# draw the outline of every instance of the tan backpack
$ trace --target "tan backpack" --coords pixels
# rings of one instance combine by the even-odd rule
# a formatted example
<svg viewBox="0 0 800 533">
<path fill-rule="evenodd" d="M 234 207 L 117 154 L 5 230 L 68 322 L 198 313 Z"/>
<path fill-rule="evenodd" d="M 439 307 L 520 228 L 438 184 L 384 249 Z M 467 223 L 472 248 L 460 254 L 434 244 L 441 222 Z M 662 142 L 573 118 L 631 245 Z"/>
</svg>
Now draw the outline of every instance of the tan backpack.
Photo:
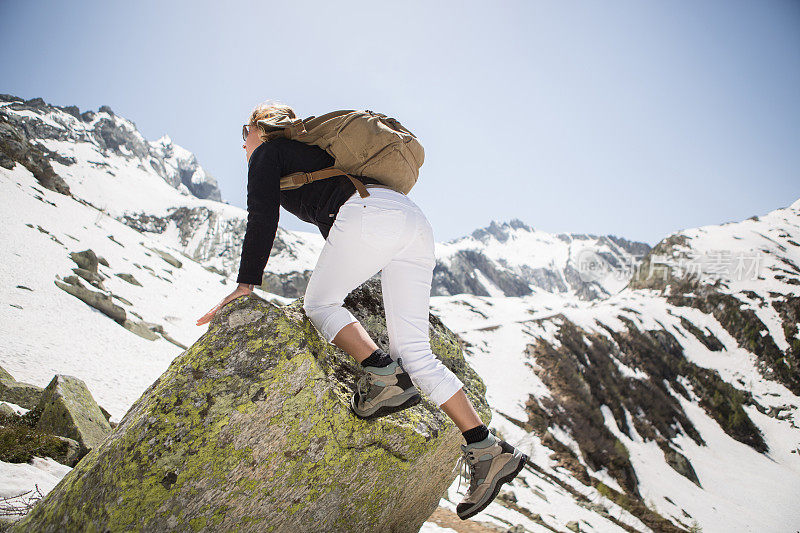
<svg viewBox="0 0 800 533">
<path fill-rule="evenodd" d="M 352 176 L 368 176 L 401 193 L 407 194 L 418 180 L 419 170 L 424 160 L 424 150 L 414 134 L 401 125 L 396 119 L 367 110 L 344 110 L 328 113 L 319 117 L 313 116 L 303 120 L 284 114 L 257 121 L 270 138 L 285 137 L 321 147 L 335 158 L 334 166 L 314 172 L 298 172 L 281 177 L 281 190 L 297 188 L 309 182 L 345 174 L 353 183 L 362 198 L 369 195 L 363 183 Z"/>
</svg>

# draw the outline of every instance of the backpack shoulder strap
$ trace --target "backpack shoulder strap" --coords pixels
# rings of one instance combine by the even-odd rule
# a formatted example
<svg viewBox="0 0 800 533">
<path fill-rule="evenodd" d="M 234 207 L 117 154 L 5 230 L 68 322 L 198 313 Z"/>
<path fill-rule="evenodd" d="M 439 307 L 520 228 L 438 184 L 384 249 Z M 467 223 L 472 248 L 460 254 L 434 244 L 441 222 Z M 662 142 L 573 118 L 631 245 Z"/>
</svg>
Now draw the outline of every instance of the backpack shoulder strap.
<svg viewBox="0 0 800 533">
<path fill-rule="evenodd" d="M 345 175 L 350 179 L 362 198 L 370 196 L 363 183 L 349 174 L 333 167 L 327 168 L 312 172 L 297 172 L 281 177 L 280 186 L 281 190 L 293 189 L 316 180 L 324 179 L 339 175 Z"/>
</svg>

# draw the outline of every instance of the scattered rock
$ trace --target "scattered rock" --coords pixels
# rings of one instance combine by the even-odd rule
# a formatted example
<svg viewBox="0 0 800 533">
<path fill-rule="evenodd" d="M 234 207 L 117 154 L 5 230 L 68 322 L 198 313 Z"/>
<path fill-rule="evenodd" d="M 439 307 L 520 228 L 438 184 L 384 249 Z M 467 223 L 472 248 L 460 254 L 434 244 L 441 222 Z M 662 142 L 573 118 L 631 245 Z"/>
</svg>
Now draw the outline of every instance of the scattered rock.
<svg viewBox="0 0 800 533">
<path fill-rule="evenodd" d="M 149 328 L 147 326 L 145 322 L 136 322 L 129 319 L 126 319 L 122 324 L 125 328 L 139 336 L 148 340 L 154 341 L 158 339 L 159 335 L 154 332 Z"/>
<path fill-rule="evenodd" d="M 106 290 L 103 284 L 103 281 L 100 275 L 96 272 L 81 268 L 73 268 L 72 271 L 80 277 L 87 281 L 88 283 L 97 288 L 104 291 Z"/>
<path fill-rule="evenodd" d="M 0 400 L 11 402 L 27 409 L 32 409 L 39 403 L 44 389 L 38 386 L 32 384 L 16 381 L 11 374 L 0 367 Z"/>
<path fill-rule="evenodd" d="M 178 341 L 168 335 L 161 324 L 147 322 L 142 323 L 153 332 L 160 334 L 164 339 L 168 341 L 185 350 L 187 347 Z"/>
<path fill-rule="evenodd" d="M 96 274 L 98 271 L 98 264 L 99 260 L 93 250 L 88 249 L 81 252 L 71 252 L 70 257 L 80 268 L 85 269 Z"/>
<path fill-rule="evenodd" d="M 106 418 L 89 391 L 85 383 L 77 377 L 57 374 L 44 390 L 42 397 L 37 409 L 41 411 L 36 428 L 42 432 L 67 437 L 77 441 L 81 448 L 81 455 L 98 446 L 112 430 Z"/>
<path fill-rule="evenodd" d="M 696 474 L 689 460 L 682 454 L 670 447 L 664 450 L 665 459 L 668 465 L 674 469 L 674 470 L 694 483 L 699 487 L 702 487 Z"/>
<path fill-rule="evenodd" d="M 133 306 L 133 303 L 123 297 L 119 296 L 115 294 L 111 294 L 112 298 L 115 298 L 124 304 L 129 306 Z"/>
<path fill-rule="evenodd" d="M 141 244 L 150 250 L 156 253 L 163 259 L 174 267 L 178 268 L 182 267 L 182 262 L 177 259 L 173 256 L 167 252 L 162 251 L 152 247 L 146 246 L 142 241 Z"/>
<path fill-rule="evenodd" d="M 184 350 L 188 348 L 188 347 L 170 336 L 166 333 L 161 333 L 161 335 L 164 339 L 173 344 Z"/>
<path fill-rule="evenodd" d="M 497 500 L 502 502 L 517 503 L 517 499 L 513 491 L 509 490 L 502 490 L 498 493 Z"/>
<path fill-rule="evenodd" d="M 124 324 L 126 320 L 126 314 L 125 309 L 113 303 L 112 297 L 104 293 L 95 291 L 82 287 L 65 283 L 58 280 L 54 280 L 55 284 L 64 291 L 80 299 L 89 305 L 100 311 L 120 324 Z"/>
<path fill-rule="evenodd" d="M 132 274 L 124 273 L 115 273 L 115 275 L 127 282 L 133 285 L 139 286 L 141 287 L 142 285 Z"/>
</svg>

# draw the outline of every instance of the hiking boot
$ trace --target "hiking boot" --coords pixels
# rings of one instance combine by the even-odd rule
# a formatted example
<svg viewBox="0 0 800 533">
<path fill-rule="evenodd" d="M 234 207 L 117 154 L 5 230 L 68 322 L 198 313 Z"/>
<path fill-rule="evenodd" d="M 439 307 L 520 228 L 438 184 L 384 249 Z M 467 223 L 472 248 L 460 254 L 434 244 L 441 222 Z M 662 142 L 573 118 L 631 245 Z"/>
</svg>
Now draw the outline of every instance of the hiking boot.
<svg viewBox="0 0 800 533">
<path fill-rule="evenodd" d="M 365 366 L 365 375 L 360 378 L 357 384 L 357 389 L 351 399 L 351 408 L 360 419 L 372 419 L 402 410 L 417 404 L 421 401 L 421 396 L 413 384 L 408 373 L 403 369 L 401 357 L 386 366 L 382 367 Z"/>
<path fill-rule="evenodd" d="M 470 484 L 464 499 L 457 506 L 456 510 L 459 517 L 464 520 L 473 516 L 481 511 L 491 503 L 497 495 L 502 485 L 513 480 L 522 469 L 529 457 L 504 441 L 489 433 L 487 437 L 481 441 L 461 446 L 463 454 L 459 459 L 459 463 L 464 465 L 463 477 L 470 479 Z M 467 476 L 467 467 L 469 471 Z"/>
</svg>

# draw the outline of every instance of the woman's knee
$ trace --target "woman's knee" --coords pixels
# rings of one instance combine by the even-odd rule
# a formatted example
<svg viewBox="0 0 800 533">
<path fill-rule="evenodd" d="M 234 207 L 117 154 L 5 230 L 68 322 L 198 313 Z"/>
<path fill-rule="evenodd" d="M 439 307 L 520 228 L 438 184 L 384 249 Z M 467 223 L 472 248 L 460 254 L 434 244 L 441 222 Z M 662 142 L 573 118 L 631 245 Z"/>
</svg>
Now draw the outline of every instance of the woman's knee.
<svg viewBox="0 0 800 533">
<path fill-rule="evenodd" d="M 307 316 L 313 320 L 314 320 L 314 317 L 319 315 L 320 310 L 324 308 L 324 305 L 322 301 L 307 292 L 304 297 L 303 305 L 302 307 Z"/>
<path fill-rule="evenodd" d="M 324 323 L 335 320 L 342 315 L 346 315 L 347 311 L 343 308 L 341 304 L 337 302 L 332 303 L 313 300 L 304 300 L 303 309 L 306 315 L 318 328 Z"/>
<path fill-rule="evenodd" d="M 316 300 L 305 298 L 303 305 L 303 309 L 307 316 L 313 320 L 318 316 L 319 316 L 320 312 L 325 306 Z"/>
<path fill-rule="evenodd" d="M 318 330 L 324 334 L 324 323 L 329 320 L 330 315 L 330 311 L 324 306 L 319 305 L 312 301 L 304 301 L 303 305 L 303 309 L 306 315 L 311 322 Z"/>
</svg>

